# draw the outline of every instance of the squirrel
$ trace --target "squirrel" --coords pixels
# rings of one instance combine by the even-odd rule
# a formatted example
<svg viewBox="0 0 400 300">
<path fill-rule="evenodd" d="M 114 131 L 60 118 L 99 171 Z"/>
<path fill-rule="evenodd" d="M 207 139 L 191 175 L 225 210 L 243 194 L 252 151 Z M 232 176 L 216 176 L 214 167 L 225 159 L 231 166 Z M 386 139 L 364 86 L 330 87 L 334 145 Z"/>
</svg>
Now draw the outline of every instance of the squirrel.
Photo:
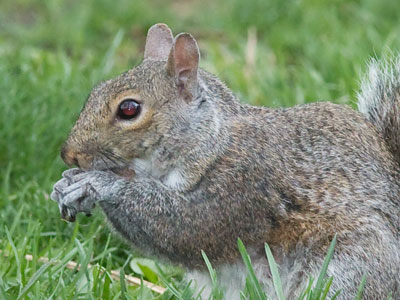
<svg viewBox="0 0 400 300">
<path fill-rule="evenodd" d="M 196 40 L 188 32 L 174 36 L 166 24 L 155 24 L 148 30 L 142 63 L 115 78 L 103 82 L 95 86 L 61 150 L 61 157 L 70 168 L 54 186 L 51 198 L 57 201 L 63 218 L 71 222 L 79 212 L 89 214 L 95 205 L 100 206 L 114 229 L 134 246 L 149 254 L 187 268 L 189 277 L 205 283 L 207 276 L 201 250 L 205 252 L 218 273 L 221 286 L 226 292 L 226 299 L 239 299 L 239 290 L 244 287 L 246 272 L 237 249 L 238 237 L 247 246 L 257 276 L 269 297 L 274 295 L 263 244 L 268 243 L 278 264 L 285 295 L 290 299 L 297 297 L 308 284 L 309 274 L 316 279 L 331 240 L 336 234 L 337 244 L 327 274 L 334 277 L 331 291 L 341 290 L 338 299 L 352 299 L 356 295 L 362 276 L 367 274 L 367 282 L 363 292 L 363 299 L 385 299 L 390 293 L 393 299 L 400 298 L 400 56 L 381 62 L 372 59 L 369 72 L 362 83 L 358 98 L 359 112 L 347 106 L 324 102 L 300 105 L 289 108 L 257 107 L 241 103 L 230 89 L 216 77 L 199 67 L 200 53 Z"/>
</svg>

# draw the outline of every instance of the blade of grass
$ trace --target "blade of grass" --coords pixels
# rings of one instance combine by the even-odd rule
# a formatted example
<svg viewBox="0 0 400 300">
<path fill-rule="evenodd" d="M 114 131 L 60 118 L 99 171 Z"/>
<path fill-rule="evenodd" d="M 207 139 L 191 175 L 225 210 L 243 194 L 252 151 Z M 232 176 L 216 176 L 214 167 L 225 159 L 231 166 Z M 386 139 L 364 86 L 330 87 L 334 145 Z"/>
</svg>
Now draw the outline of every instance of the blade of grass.
<svg viewBox="0 0 400 300">
<path fill-rule="evenodd" d="M 80 242 L 76 239 L 75 242 L 76 247 L 81 257 L 81 261 L 80 264 L 76 264 L 75 269 L 76 270 L 78 271 L 71 282 L 69 286 L 70 286 L 69 291 L 71 297 L 76 292 L 76 288 L 78 280 L 83 277 L 85 273 L 88 268 L 91 256 L 90 254 L 92 253 L 93 249 L 93 240 L 90 240 L 89 247 L 88 251 L 86 252 L 83 248 Z"/>
<path fill-rule="evenodd" d="M 9 230 L 11 236 L 14 236 L 14 232 L 17 226 L 21 220 L 21 216 L 25 208 L 25 204 L 22 204 L 14 218 L 14 220 Z"/>
<path fill-rule="evenodd" d="M 39 268 L 30 279 L 27 284 L 23 289 L 19 295 L 17 299 L 17 300 L 22 299 L 23 299 L 30 290 L 34 285 L 41 277 L 44 272 L 46 272 L 46 270 L 54 264 L 58 257 L 56 257 L 46 263 Z"/>
<path fill-rule="evenodd" d="M 247 276 L 246 279 L 245 292 L 247 293 L 248 297 L 248 299 L 258 299 L 257 293 L 256 290 L 252 284 L 250 277 L 251 276 Z"/>
<path fill-rule="evenodd" d="M 56 294 L 58 291 L 63 282 L 63 274 L 64 268 L 61 272 L 60 276 L 59 274 L 59 279 L 57 284 L 55 288 L 54 289 L 50 289 L 53 291 L 48 298 L 49 299 L 53 299 L 54 295 L 56 295 Z M 55 277 L 51 277 L 49 278 L 53 278 Z"/>
<path fill-rule="evenodd" d="M 323 299 L 327 299 L 327 296 L 330 289 L 331 285 L 333 281 L 333 277 L 329 277 L 329 278 L 326 283 L 325 286 L 322 297 L 320 298 Z"/>
<path fill-rule="evenodd" d="M 338 292 L 337 290 L 330 300 L 334 300 L 340 295 L 341 291 L 340 289 Z"/>
<path fill-rule="evenodd" d="M 207 256 L 203 250 L 201 250 L 201 253 L 203 258 L 205 262 L 210 275 L 211 280 L 214 287 L 217 284 L 216 279 L 216 272 L 214 268 L 212 266 Z"/>
<path fill-rule="evenodd" d="M 363 289 L 364 289 L 366 283 L 367 277 L 367 276 L 368 275 L 364 274 L 361 279 L 360 285 L 359 285 L 357 293 L 355 300 L 361 300 L 362 298 Z"/>
<path fill-rule="evenodd" d="M 309 299 L 309 296 L 311 293 L 312 286 L 314 281 L 312 277 L 309 277 L 309 282 L 306 288 L 303 292 L 299 297 L 297 300 L 303 300 L 307 295 L 307 300 Z"/>
<path fill-rule="evenodd" d="M 104 57 L 103 62 L 102 74 L 106 74 L 109 73 L 114 63 L 113 58 L 117 49 L 121 43 L 123 39 L 124 34 L 124 30 L 120 29 L 115 36 L 111 44 Z"/>
<path fill-rule="evenodd" d="M 246 300 L 246 297 L 244 293 L 242 292 L 240 292 L 240 300 Z"/>
<path fill-rule="evenodd" d="M 7 168 L 4 175 L 3 182 L 3 196 L 5 199 L 9 196 L 10 184 L 10 177 L 12 169 L 12 162 L 10 162 L 7 166 Z"/>
<path fill-rule="evenodd" d="M 221 299 L 223 298 L 223 294 L 221 289 L 218 287 L 217 274 L 215 270 L 212 266 L 205 252 L 202 250 L 201 252 L 204 260 L 206 264 L 207 268 L 209 272 L 212 284 L 212 299 L 215 300 Z"/>
<path fill-rule="evenodd" d="M 331 242 L 330 246 L 326 255 L 320 272 L 317 281 L 315 288 L 313 292 L 313 296 L 312 299 L 315 300 L 320 299 L 320 296 L 322 291 L 324 280 L 325 277 L 327 272 L 328 266 L 332 258 L 334 250 L 336 243 L 336 235 L 335 235 Z"/>
<path fill-rule="evenodd" d="M 240 252 L 244 263 L 247 269 L 251 283 L 255 290 L 257 299 L 265 300 L 267 299 L 265 293 L 264 293 L 258 280 L 256 277 L 254 270 L 251 264 L 251 260 L 249 256 L 241 239 L 238 239 L 238 244 L 239 252 Z"/>
<path fill-rule="evenodd" d="M 21 285 L 22 280 L 21 271 L 21 265 L 19 255 L 15 245 L 9 231 L 7 227 L 5 227 L 5 229 L 8 241 L 11 247 L 15 257 L 16 266 L 17 270 L 17 280 Z"/>
<path fill-rule="evenodd" d="M 182 297 L 181 293 L 168 281 L 162 272 L 158 272 L 158 275 L 161 280 L 163 283 L 172 294 L 180 300 L 185 300 Z"/>
<path fill-rule="evenodd" d="M 0 277 L 0 294 L 3 298 L 3 299 L 7 300 L 11 299 L 8 295 L 4 286 L 4 283 L 1 276 Z"/>
<path fill-rule="evenodd" d="M 285 300 L 285 298 L 283 292 L 282 285 L 277 265 L 275 260 L 270 249 L 270 248 L 266 242 L 265 244 L 265 249 L 268 261 L 268 262 L 272 276 L 274 286 L 276 295 L 277 296 L 279 300 Z"/>
<path fill-rule="evenodd" d="M 127 300 L 126 293 L 127 295 L 127 291 L 125 279 L 125 273 L 124 268 L 121 268 L 120 273 L 120 278 L 121 294 L 121 299 L 123 300 Z"/>
</svg>

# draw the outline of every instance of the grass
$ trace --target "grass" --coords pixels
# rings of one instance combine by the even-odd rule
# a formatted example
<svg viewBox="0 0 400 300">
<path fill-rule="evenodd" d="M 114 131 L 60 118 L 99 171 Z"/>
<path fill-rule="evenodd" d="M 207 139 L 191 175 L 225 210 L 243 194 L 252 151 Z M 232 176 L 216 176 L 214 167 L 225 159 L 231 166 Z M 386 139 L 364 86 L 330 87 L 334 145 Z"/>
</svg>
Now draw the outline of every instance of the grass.
<svg viewBox="0 0 400 300">
<path fill-rule="evenodd" d="M 159 22 L 168 23 L 175 32 L 188 31 L 197 36 L 202 52 L 201 65 L 224 80 L 242 100 L 256 105 L 287 106 L 319 100 L 327 100 L 354 105 L 359 78 L 370 56 L 382 57 L 387 52 L 400 50 L 400 2 L 392 0 L 323 1 L 311 0 L 266 1 L 262 0 L 193 1 L 71 0 L 1 0 L 0 5 L 0 251 L 0 299 L 189 299 L 196 296 L 182 279 L 182 271 L 170 266 L 157 267 L 142 258 L 110 231 L 102 215 L 98 210 L 91 219 L 81 215 L 74 225 L 60 221 L 57 205 L 47 198 L 51 188 L 65 167 L 59 157 L 59 150 L 92 87 L 97 81 L 109 78 L 139 63 L 142 57 L 145 34 L 150 25 Z M 110 270 L 121 269 L 127 274 L 136 274 L 144 279 L 170 288 L 162 297 L 143 286 L 133 287 L 111 277 Z M 78 270 L 67 269 L 67 260 L 76 260 L 82 267 Z M 256 290 L 249 288 L 243 295 L 247 297 Z M 43 255 L 51 260 L 45 263 L 38 260 Z M 34 260 L 28 261 L 23 257 L 32 253 Z M 221 297 L 219 289 L 215 286 L 215 298 Z M 323 280 L 322 292 L 330 281 Z M 137 263 L 131 263 L 132 254 Z M 213 271 L 211 262 L 206 265 Z M 90 262 L 95 267 L 86 268 Z"/>
</svg>

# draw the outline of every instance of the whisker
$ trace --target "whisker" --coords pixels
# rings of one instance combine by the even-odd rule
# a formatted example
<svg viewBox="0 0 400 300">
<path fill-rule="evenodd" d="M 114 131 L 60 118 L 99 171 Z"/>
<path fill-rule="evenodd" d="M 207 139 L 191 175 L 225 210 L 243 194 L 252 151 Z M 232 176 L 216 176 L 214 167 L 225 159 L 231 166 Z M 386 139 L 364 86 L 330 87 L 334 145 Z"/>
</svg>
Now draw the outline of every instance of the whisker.
<svg viewBox="0 0 400 300">
<path fill-rule="evenodd" d="M 101 155 L 100 158 L 104 164 L 105 169 L 109 169 L 109 166 L 107 161 L 104 157 L 103 155 L 105 154 Z"/>
<path fill-rule="evenodd" d="M 112 151 L 107 149 L 105 149 L 106 154 L 105 152 L 104 154 L 109 158 L 111 158 L 111 157 L 124 164 L 126 164 L 129 162 L 126 159 Z"/>
<path fill-rule="evenodd" d="M 113 167 L 124 167 L 128 164 L 127 160 L 118 155 L 112 151 L 108 149 L 102 149 L 99 151 L 102 155 L 101 158 L 108 169 L 112 168 Z M 111 166 L 110 167 L 110 162 L 113 165 Z M 105 159 L 106 157 L 107 161 L 106 163 Z"/>
<path fill-rule="evenodd" d="M 102 154 L 110 161 L 115 165 L 119 165 L 115 158 L 111 155 L 111 153 L 104 151 Z"/>
</svg>

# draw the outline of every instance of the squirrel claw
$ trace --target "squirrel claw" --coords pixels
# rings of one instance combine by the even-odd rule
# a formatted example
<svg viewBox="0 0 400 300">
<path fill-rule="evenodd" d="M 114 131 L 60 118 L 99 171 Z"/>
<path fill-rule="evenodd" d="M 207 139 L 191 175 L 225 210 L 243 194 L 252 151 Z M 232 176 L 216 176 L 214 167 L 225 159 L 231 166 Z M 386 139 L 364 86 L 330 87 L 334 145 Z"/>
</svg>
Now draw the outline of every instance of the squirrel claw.
<svg viewBox="0 0 400 300">
<path fill-rule="evenodd" d="M 76 214 L 77 213 L 70 211 L 75 209 L 71 208 L 70 208 L 64 205 L 63 205 L 61 209 L 61 218 L 66 221 L 69 222 L 75 222 L 76 220 Z"/>
</svg>

